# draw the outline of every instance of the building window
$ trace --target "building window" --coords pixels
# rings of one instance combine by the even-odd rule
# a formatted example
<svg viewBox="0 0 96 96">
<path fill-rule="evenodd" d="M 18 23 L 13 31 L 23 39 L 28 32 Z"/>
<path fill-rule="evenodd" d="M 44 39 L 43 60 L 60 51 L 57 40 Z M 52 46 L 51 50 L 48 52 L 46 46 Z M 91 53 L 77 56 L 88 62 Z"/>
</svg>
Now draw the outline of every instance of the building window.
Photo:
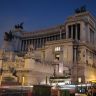
<svg viewBox="0 0 96 96">
<path fill-rule="evenodd" d="M 56 60 L 59 60 L 60 58 L 60 54 L 56 54 L 55 57 Z"/>
<path fill-rule="evenodd" d="M 80 24 L 78 22 L 77 24 L 69 25 L 68 28 L 68 37 L 71 38 L 75 39 L 80 40 Z"/>
<path fill-rule="evenodd" d="M 60 46 L 56 47 L 55 48 L 55 52 L 60 51 L 61 51 L 61 50 Z"/>
<path fill-rule="evenodd" d="M 78 77 L 78 82 L 81 83 L 82 79 L 81 77 Z"/>
</svg>

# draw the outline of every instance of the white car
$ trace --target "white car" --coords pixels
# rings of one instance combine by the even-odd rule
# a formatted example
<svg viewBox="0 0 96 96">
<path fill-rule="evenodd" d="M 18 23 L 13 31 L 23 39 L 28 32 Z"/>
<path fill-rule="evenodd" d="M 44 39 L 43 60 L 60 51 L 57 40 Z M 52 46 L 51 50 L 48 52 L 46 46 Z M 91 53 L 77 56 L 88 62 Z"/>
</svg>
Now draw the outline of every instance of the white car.
<svg viewBox="0 0 96 96">
<path fill-rule="evenodd" d="M 88 96 L 86 94 L 80 93 L 75 93 L 75 96 Z"/>
</svg>

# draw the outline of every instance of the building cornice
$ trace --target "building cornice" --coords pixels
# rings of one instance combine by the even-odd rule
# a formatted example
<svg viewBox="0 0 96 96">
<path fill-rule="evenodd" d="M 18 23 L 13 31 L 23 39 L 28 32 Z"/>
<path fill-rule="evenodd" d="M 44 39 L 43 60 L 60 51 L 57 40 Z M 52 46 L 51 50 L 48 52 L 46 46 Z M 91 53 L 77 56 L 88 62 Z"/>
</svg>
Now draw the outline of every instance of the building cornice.
<svg viewBox="0 0 96 96">
<path fill-rule="evenodd" d="M 60 25 L 50 28 L 40 30 L 31 32 L 23 32 L 22 37 L 22 38 L 26 37 L 39 36 L 50 34 L 52 34 L 56 33 L 60 31 L 60 27 L 62 30 L 65 30 L 65 27 L 63 23 L 62 25 Z"/>
<path fill-rule="evenodd" d="M 63 39 L 59 40 L 46 42 L 45 46 L 47 46 L 57 44 L 62 44 L 63 46 L 63 43 L 71 43 L 75 40 L 69 39 Z"/>
</svg>

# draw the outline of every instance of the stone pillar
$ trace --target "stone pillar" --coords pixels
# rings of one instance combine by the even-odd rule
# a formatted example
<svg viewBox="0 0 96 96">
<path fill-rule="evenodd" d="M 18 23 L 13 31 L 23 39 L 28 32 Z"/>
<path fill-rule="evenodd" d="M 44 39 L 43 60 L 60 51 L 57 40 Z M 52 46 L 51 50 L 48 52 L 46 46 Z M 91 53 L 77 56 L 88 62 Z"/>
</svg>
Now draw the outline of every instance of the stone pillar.
<svg viewBox="0 0 96 96">
<path fill-rule="evenodd" d="M 24 51 L 24 40 L 22 40 L 22 44 L 21 47 L 22 49 L 20 50 Z"/>
<path fill-rule="evenodd" d="M 37 49 L 39 45 L 38 42 L 39 41 L 37 37 L 37 45 L 36 43 Z"/>
<path fill-rule="evenodd" d="M 27 49 L 27 40 L 25 40 L 25 52 Z"/>
<path fill-rule="evenodd" d="M 41 38 L 41 48 L 43 44 L 43 38 Z"/>
<path fill-rule="evenodd" d="M 62 29 L 60 27 L 60 39 L 62 39 Z"/>
<path fill-rule="evenodd" d="M 77 26 L 77 23 L 75 27 L 77 28 L 75 28 L 76 30 L 76 35 L 75 33 L 76 36 L 75 37 L 77 41 L 78 39 L 77 35 L 78 36 Z"/>
<path fill-rule="evenodd" d="M 22 40 L 21 42 L 20 38 L 18 38 L 17 50 L 20 51 L 21 49 L 20 50 L 21 46 Z"/>
<path fill-rule="evenodd" d="M 45 37 L 45 44 L 47 40 L 47 37 Z"/>
<path fill-rule="evenodd" d="M 90 33 L 89 24 L 88 27 L 88 42 L 90 42 Z"/>
<path fill-rule="evenodd" d="M 3 60 L 4 59 L 0 58 L 0 70 L 2 68 Z"/>
<path fill-rule="evenodd" d="M 73 26 L 71 26 L 71 37 L 73 40 Z"/>
<path fill-rule="evenodd" d="M 69 35 L 68 30 L 68 25 L 66 25 L 66 39 L 68 39 L 68 33 Z"/>
<path fill-rule="evenodd" d="M 26 40 L 24 40 L 24 52 L 26 49 Z"/>
<path fill-rule="evenodd" d="M 29 38 L 27 41 L 27 49 L 30 44 L 29 40 Z"/>
<path fill-rule="evenodd" d="M 23 50 L 22 45 L 23 47 L 23 41 L 21 41 L 21 52 Z"/>
<path fill-rule="evenodd" d="M 23 45 L 22 48 L 24 52 L 25 50 L 25 40 L 23 40 Z"/>
<path fill-rule="evenodd" d="M 43 39 L 43 47 L 44 45 L 44 37 Z"/>
<path fill-rule="evenodd" d="M 78 48 L 74 47 L 74 61 L 76 64 L 77 60 L 77 49 Z"/>
<path fill-rule="evenodd" d="M 35 39 L 33 39 L 33 43 L 34 49 L 35 47 L 34 42 L 35 44 Z"/>
</svg>

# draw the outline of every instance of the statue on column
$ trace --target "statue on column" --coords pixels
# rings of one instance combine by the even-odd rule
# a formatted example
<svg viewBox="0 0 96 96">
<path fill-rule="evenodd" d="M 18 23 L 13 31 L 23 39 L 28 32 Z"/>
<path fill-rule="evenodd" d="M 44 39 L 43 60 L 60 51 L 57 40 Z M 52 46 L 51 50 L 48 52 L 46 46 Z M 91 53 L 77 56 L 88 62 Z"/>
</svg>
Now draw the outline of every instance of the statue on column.
<svg viewBox="0 0 96 96">
<path fill-rule="evenodd" d="M 21 47 L 20 46 L 20 37 L 22 33 L 21 33 L 23 29 L 23 22 L 22 22 L 19 24 L 15 25 L 13 29 L 8 32 L 5 32 L 4 35 L 4 41 L 3 46 L 4 48 L 3 47 L 4 50 L 13 51 L 19 51 Z"/>
<path fill-rule="evenodd" d="M 4 47 L 3 45 L 4 49 L 5 50 L 9 50 L 7 51 L 12 50 L 12 43 L 11 45 L 12 40 L 14 37 L 14 36 L 10 30 L 9 32 L 5 32 L 4 35 Z"/>
<path fill-rule="evenodd" d="M 0 55 L 1 60 L 0 63 L 1 61 L 0 66 L 0 76 L 2 77 L 2 81 L 1 79 L 0 83 L 4 84 L 2 83 L 6 83 L 7 85 L 8 82 L 13 83 L 15 82 L 18 83 L 17 79 L 18 80 L 17 68 L 16 70 L 17 67 L 15 65 L 15 56 L 16 56 L 15 52 L 16 52 L 19 50 L 15 51 L 15 48 L 19 49 L 17 48 L 18 44 L 20 47 L 20 40 L 21 32 L 23 28 L 23 23 L 21 23 L 19 24 L 14 26 L 14 29 L 11 30 L 7 32 L 4 32 L 4 40 L 2 48 L 3 46 L 2 50 L 3 49 Z M 8 72 L 5 71 L 6 69 L 7 71 Z M 17 30 L 18 29 L 20 30 Z"/>
<path fill-rule="evenodd" d="M 11 29 L 9 32 L 5 32 L 4 37 L 5 42 L 6 41 L 10 41 L 11 42 L 14 37 L 12 34 Z"/>
</svg>

